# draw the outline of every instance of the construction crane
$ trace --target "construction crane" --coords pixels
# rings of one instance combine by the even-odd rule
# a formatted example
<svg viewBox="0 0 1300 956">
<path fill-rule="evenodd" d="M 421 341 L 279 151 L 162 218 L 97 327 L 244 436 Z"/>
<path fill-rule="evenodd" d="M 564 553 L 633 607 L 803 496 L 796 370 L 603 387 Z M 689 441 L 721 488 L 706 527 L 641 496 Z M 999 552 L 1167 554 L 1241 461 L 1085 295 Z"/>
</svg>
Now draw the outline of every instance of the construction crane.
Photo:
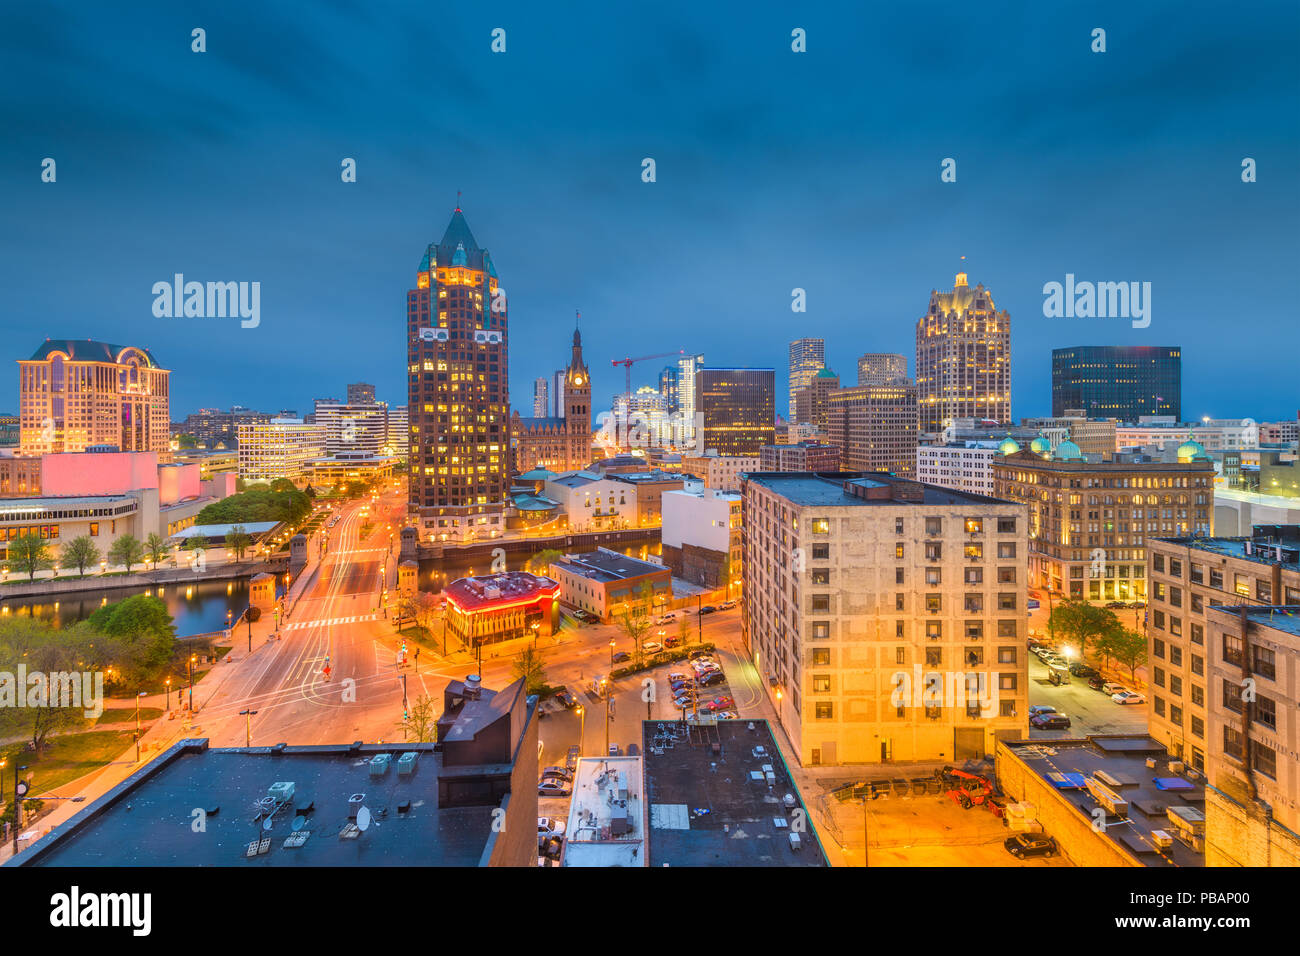
<svg viewBox="0 0 1300 956">
<path fill-rule="evenodd" d="M 678 351 L 637 357 L 612 360 L 612 366 L 624 366 L 626 375 L 626 394 L 632 395 L 632 365 L 638 362 L 669 357 L 685 355 L 685 349 L 679 349 Z"/>
</svg>

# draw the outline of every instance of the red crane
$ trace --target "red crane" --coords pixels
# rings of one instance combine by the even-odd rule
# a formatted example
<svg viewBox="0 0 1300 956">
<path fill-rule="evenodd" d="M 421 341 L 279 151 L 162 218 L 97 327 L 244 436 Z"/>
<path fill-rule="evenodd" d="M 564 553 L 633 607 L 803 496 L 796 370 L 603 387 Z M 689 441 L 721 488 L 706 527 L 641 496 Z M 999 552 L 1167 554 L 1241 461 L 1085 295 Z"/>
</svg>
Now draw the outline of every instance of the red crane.
<svg viewBox="0 0 1300 956">
<path fill-rule="evenodd" d="M 612 360 L 612 366 L 624 366 L 626 374 L 626 394 L 632 395 L 631 373 L 632 365 L 638 362 L 674 356 L 685 355 L 685 349 L 680 349 L 675 352 L 662 353 L 651 355 Z"/>
</svg>

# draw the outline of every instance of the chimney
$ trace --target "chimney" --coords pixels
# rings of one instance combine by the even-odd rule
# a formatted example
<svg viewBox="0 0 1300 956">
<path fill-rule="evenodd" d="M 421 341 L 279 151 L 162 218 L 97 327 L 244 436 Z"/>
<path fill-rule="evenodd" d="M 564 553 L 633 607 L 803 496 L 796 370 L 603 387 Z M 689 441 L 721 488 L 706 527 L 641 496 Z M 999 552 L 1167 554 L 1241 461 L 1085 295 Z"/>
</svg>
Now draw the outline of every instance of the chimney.
<svg viewBox="0 0 1300 956">
<path fill-rule="evenodd" d="M 468 699 L 478 700 L 481 695 L 481 682 L 479 674 L 471 674 L 464 680 L 465 696 Z"/>
</svg>

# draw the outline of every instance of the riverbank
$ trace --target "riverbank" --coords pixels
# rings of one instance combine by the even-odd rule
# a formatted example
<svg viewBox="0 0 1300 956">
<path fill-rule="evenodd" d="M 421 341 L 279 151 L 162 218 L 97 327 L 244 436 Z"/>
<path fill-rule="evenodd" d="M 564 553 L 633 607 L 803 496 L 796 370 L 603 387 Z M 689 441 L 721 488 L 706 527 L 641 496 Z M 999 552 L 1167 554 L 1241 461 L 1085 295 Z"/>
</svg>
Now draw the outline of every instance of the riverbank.
<svg viewBox="0 0 1300 956">
<path fill-rule="evenodd" d="M 198 583 L 211 580 L 225 580 L 248 577 L 265 571 L 274 574 L 284 573 L 288 568 L 288 558 L 280 559 L 218 563 L 212 562 L 202 571 L 185 568 L 160 568 L 156 570 L 128 573 L 116 571 L 78 576 L 64 576 L 26 580 L 9 580 L 0 585 L 0 600 L 10 598 L 41 597 L 91 591 L 148 588 L 179 583 Z"/>
</svg>

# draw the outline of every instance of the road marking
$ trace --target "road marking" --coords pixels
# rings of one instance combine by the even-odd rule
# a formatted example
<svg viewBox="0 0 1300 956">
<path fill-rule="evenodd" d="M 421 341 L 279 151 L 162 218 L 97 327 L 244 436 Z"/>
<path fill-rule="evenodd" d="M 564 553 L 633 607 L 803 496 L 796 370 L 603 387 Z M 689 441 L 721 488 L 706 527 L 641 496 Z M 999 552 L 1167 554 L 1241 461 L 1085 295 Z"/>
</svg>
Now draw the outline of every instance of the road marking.
<svg viewBox="0 0 1300 956">
<path fill-rule="evenodd" d="M 378 619 L 378 612 L 374 612 L 367 614 L 357 615 L 320 620 L 304 621 L 296 622 L 285 626 L 283 630 L 290 631 L 309 627 L 324 626 L 333 626 L 370 621 Z"/>
</svg>

